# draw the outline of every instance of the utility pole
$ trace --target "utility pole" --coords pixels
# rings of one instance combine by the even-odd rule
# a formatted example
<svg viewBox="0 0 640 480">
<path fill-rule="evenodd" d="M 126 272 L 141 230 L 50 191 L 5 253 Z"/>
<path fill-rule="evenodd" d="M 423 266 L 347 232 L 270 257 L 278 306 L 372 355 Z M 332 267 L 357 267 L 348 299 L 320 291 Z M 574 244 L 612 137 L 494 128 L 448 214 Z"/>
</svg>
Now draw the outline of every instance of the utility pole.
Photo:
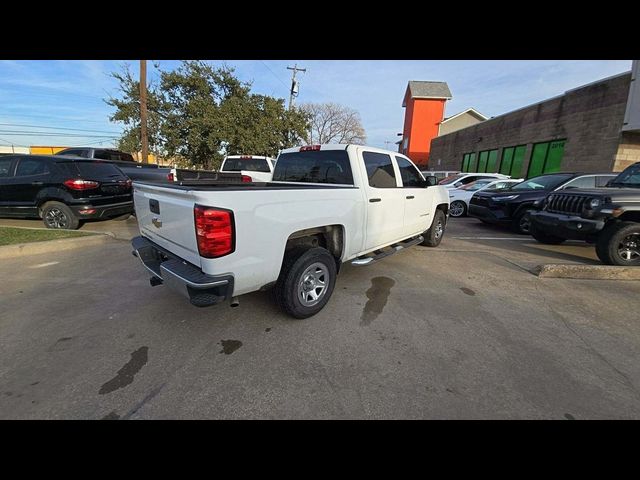
<svg viewBox="0 0 640 480">
<path fill-rule="evenodd" d="M 147 122 L 147 93 L 146 70 L 146 60 L 140 60 L 140 110 L 141 132 L 142 159 L 142 163 L 148 164 L 148 145 Z"/>
<path fill-rule="evenodd" d="M 288 67 L 286 68 L 293 71 L 292 76 L 292 81 L 290 93 L 289 105 L 288 109 L 291 110 L 293 103 L 294 99 L 298 94 L 298 83 L 296 80 L 296 75 L 298 71 L 305 73 L 307 69 L 297 68 L 297 63 L 292 67 Z"/>
</svg>

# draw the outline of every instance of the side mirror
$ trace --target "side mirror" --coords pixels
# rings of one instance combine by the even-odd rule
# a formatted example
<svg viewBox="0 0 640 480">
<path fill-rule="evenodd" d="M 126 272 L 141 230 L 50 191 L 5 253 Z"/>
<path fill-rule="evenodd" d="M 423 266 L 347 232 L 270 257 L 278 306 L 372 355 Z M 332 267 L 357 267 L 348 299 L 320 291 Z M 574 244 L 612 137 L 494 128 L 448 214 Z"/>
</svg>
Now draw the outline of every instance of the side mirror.
<svg viewBox="0 0 640 480">
<path fill-rule="evenodd" d="M 437 177 L 433 176 L 426 176 L 425 178 L 424 187 L 434 186 L 438 184 L 438 180 Z"/>
</svg>

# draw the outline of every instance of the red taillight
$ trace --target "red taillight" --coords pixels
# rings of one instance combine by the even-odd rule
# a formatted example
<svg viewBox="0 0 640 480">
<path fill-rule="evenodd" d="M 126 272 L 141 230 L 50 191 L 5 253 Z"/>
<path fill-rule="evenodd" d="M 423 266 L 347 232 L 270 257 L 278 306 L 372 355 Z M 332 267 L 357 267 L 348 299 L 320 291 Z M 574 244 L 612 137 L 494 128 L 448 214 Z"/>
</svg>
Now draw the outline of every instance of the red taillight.
<svg viewBox="0 0 640 480">
<path fill-rule="evenodd" d="M 310 145 L 306 146 L 300 147 L 300 152 L 309 151 L 318 151 L 321 149 L 321 145 Z"/>
<path fill-rule="evenodd" d="M 241 179 L 242 183 L 252 183 L 252 177 L 251 177 L 247 175 L 241 175 Z"/>
<path fill-rule="evenodd" d="M 100 184 L 97 182 L 78 179 L 70 179 L 63 182 L 65 186 L 73 190 L 85 190 L 97 188 Z"/>
<path fill-rule="evenodd" d="M 226 255 L 234 251 L 234 234 L 233 215 L 231 211 L 218 209 L 214 207 L 209 207 L 194 205 L 194 212 L 195 228 L 198 248 L 200 256 L 207 258 L 214 258 Z"/>
<path fill-rule="evenodd" d="M 132 181 L 131 179 L 127 179 L 125 182 L 126 187 L 130 188 L 132 185 Z"/>
<path fill-rule="evenodd" d="M 171 172 L 167 174 L 167 180 L 170 182 L 174 182 L 174 174 Z"/>
</svg>

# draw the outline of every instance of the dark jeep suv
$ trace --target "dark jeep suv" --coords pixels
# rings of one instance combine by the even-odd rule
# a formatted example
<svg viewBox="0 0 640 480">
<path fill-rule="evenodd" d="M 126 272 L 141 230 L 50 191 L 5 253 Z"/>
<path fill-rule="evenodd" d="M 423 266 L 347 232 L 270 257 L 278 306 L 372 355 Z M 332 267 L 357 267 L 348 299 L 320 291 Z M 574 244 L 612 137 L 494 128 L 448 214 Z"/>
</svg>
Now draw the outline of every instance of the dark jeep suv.
<svg viewBox="0 0 640 480">
<path fill-rule="evenodd" d="M 595 188 L 602 187 L 610 180 L 614 178 L 617 174 L 605 173 L 553 173 L 530 178 L 510 188 L 497 191 L 480 191 L 474 194 L 469 203 L 468 216 L 477 218 L 486 223 L 502 224 L 511 227 L 516 233 L 529 234 L 530 222 L 530 211 L 535 210 L 549 192 L 581 188 Z"/>
<path fill-rule="evenodd" d="M 570 191 L 553 192 L 545 198 L 540 211 L 531 212 L 531 235 L 541 243 L 557 244 L 569 239 L 585 240 L 590 243 L 595 243 L 597 256 L 604 264 L 627 266 L 640 266 L 640 162 L 628 167 L 612 180 L 602 189 L 578 189 Z"/>
<path fill-rule="evenodd" d="M 60 156 L 24 155 L 0 156 L 0 217 L 29 218 L 42 218 L 46 228 L 77 229 L 81 221 L 89 219 L 103 219 L 128 216 L 133 213 L 133 205 L 131 181 L 122 171 L 112 164 L 99 161 Z"/>
</svg>

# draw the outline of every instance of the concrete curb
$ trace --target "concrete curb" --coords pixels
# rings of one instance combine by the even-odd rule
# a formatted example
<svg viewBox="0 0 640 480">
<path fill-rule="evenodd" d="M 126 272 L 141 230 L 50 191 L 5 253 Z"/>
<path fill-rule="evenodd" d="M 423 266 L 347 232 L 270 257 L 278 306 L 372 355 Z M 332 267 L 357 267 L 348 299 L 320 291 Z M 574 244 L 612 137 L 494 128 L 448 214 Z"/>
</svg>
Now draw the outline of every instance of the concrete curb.
<svg viewBox="0 0 640 480">
<path fill-rule="evenodd" d="M 76 238 L 70 238 L 53 240 L 18 244 L 4 246 L 0 246 L 0 259 L 17 257 L 68 250 L 80 247 L 98 245 L 108 242 L 113 237 L 98 234 L 98 235 L 83 236 Z"/>
<path fill-rule="evenodd" d="M 631 267 L 600 265 L 558 264 L 544 264 L 536 266 L 531 272 L 541 278 L 560 278 L 581 279 L 604 280 L 640 280 L 640 267 Z"/>
</svg>

